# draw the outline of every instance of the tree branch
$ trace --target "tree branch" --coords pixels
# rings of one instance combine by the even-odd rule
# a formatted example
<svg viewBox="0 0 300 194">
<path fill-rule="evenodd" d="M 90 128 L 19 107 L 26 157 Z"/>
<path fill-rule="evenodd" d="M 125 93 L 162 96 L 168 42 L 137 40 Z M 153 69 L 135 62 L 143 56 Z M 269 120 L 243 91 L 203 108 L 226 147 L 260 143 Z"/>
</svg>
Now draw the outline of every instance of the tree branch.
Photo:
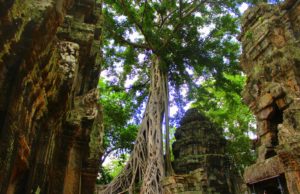
<svg viewBox="0 0 300 194">
<path fill-rule="evenodd" d="M 118 34 L 112 30 L 114 28 L 111 28 L 107 27 L 107 28 L 111 34 L 112 34 L 115 39 L 124 44 L 126 44 L 135 48 L 146 49 L 151 49 L 149 45 L 145 44 L 141 44 L 132 42 L 129 40 L 125 39 L 122 35 Z"/>
<path fill-rule="evenodd" d="M 154 50 L 151 41 L 149 41 L 149 39 L 142 26 L 138 21 L 130 12 L 128 9 L 127 5 L 123 2 L 125 1 L 123 0 L 121 2 L 122 7 L 123 5 L 125 15 L 126 15 L 134 20 L 133 21 L 133 22 L 137 29 L 139 29 L 139 30 L 142 34 L 144 36 L 145 40 L 147 43 L 148 46 L 149 44 L 149 49 Z"/>
<path fill-rule="evenodd" d="M 101 161 L 100 163 L 103 164 L 103 163 L 108 156 L 110 154 L 114 151 L 118 149 L 119 149 L 119 147 L 115 147 L 111 149 L 106 151 L 104 155 L 102 156 Z"/>
<path fill-rule="evenodd" d="M 178 10 L 176 9 L 175 9 L 169 13 L 166 17 L 164 17 L 161 15 L 162 20 L 160 26 L 160 30 L 166 22 L 167 21 L 169 21 L 167 20 L 173 16 L 173 14 Z"/>
<path fill-rule="evenodd" d="M 126 39 L 122 36 L 118 36 L 114 38 L 116 38 L 116 39 L 125 44 L 126 44 L 135 48 L 146 49 L 148 50 L 151 49 L 149 45 L 145 44 L 140 44 L 132 42 Z"/>
<path fill-rule="evenodd" d="M 169 43 L 174 37 L 173 34 L 178 31 L 178 30 L 183 24 L 183 20 L 189 16 L 193 13 L 203 4 L 207 2 L 207 0 L 201 1 L 201 2 L 197 4 L 198 1 L 197 0 L 192 3 L 194 4 L 192 4 L 181 13 L 182 14 L 184 14 L 181 18 L 180 20 L 175 26 L 171 34 L 171 36 L 169 36 L 169 37 L 160 48 L 160 50 L 163 50 Z"/>
</svg>

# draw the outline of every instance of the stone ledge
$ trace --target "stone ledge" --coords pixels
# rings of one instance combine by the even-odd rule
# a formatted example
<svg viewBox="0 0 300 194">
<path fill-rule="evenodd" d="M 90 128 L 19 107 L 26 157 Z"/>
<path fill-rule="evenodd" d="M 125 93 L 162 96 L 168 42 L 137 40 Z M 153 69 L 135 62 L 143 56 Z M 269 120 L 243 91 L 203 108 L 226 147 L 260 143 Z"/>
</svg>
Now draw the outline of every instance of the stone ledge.
<svg viewBox="0 0 300 194">
<path fill-rule="evenodd" d="M 261 181 L 284 173 L 284 167 L 282 163 L 280 161 L 278 156 L 274 156 L 274 157 L 268 159 L 264 161 L 252 165 L 245 170 L 244 175 L 245 182 L 248 184 L 253 184 L 253 183 Z"/>
</svg>

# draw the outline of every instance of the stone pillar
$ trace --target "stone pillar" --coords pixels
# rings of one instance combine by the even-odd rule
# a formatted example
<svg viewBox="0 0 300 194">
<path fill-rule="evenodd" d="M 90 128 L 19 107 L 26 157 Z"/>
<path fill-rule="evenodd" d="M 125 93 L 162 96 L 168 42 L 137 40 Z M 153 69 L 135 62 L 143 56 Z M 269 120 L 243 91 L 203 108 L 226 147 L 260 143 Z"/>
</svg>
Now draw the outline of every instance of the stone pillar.
<svg viewBox="0 0 300 194">
<path fill-rule="evenodd" d="M 101 147 L 103 131 L 101 114 L 97 114 L 101 107 L 97 102 L 98 95 L 96 91 L 101 63 L 101 7 L 93 0 L 37 0 L 25 1 L 0 1 L 0 88 L 1 92 L 0 99 L 0 193 L 53 193 L 57 194 L 66 192 L 75 193 L 81 193 L 85 190 L 93 193 L 98 167 L 98 162 L 86 162 L 89 161 L 96 161 L 103 151 Z M 84 173 L 88 169 L 94 169 L 89 171 L 91 179 L 87 182 Z M 70 120 L 70 115 L 77 119 Z"/>
<path fill-rule="evenodd" d="M 298 123 L 300 112 L 299 106 L 300 88 L 300 69 L 299 56 L 300 46 L 299 42 L 300 38 L 299 32 L 300 22 L 300 8 L 299 1 L 293 0 L 288 0 L 279 5 L 275 5 L 261 4 L 246 11 L 242 20 L 242 33 L 240 37 L 242 44 L 243 51 L 241 59 L 241 63 L 243 70 L 247 76 L 247 82 L 243 94 L 244 101 L 248 104 L 251 109 L 256 116 L 258 129 L 257 133 L 258 137 L 258 158 L 256 164 L 246 169 L 245 174 L 246 183 L 250 184 L 268 179 L 274 176 L 280 176 L 285 175 L 285 177 L 289 193 L 300 193 L 299 186 L 300 184 L 299 179 L 300 155 L 298 154 L 300 149 L 300 127 Z M 276 164 L 274 169 L 264 165 Z"/>
</svg>

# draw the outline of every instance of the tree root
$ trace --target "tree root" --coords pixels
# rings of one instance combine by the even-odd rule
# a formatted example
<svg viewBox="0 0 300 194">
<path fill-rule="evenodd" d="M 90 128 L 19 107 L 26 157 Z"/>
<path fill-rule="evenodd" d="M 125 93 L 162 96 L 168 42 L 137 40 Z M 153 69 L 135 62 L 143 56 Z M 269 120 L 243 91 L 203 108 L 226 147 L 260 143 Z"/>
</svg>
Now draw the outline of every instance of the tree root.
<svg viewBox="0 0 300 194">
<path fill-rule="evenodd" d="M 137 193 L 150 194 L 158 194 L 163 192 L 160 183 L 164 175 L 163 149 L 162 134 L 162 124 L 166 100 L 166 88 L 167 76 L 160 69 L 160 61 L 159 57 L 154 57 L 151 72 L 150 94 L 142 122 L 133 151 L 129 160 L 124 168 L 121 172 L 101 193 L 106 194 L 128 193 L 131 194 Z"/>
</svg>

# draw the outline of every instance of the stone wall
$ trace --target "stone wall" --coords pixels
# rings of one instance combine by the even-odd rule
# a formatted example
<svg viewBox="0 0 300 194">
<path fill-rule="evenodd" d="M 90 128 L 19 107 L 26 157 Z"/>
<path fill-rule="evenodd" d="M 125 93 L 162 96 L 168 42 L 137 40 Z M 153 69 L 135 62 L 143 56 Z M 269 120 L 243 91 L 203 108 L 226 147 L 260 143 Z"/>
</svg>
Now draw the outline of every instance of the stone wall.
<svg viewBox="0 0 300 194">
<path fill-rule="evenodd" d="M 216 191 L 215 188 L 211 187 L 212 186 L 208 184 L 209 175 L 201 168 L 200 168 L 186 174 L 169 176 L 164 179 L 162 183 L 164 188 L 164 194 L 216 194 L 221 192 Z"/>
<path fill-rule="evenodd" d="M 98 159 L 102 153 L 101 147 L 102 133 L 102 123 L 101 106 L 97 103 L 99 95 L 96 88 L 100 71 L 101 54 L 100 56 L 101 34 L 100 5 L 96 5 L 94 1 L 86 0 L 82 1 L 62 0 L 21 0 L 9 1 L 0 1 L 0 142 L 0 193 L 93 193 L 98 169 Z"/>
<path fill-rule="evenodd" d="M 277 176 L 284 175 L 289 193 L 300 193 L 300 122 L 300 42 L 300 8 L 299 1 L 295 0 L 288 0 L 279 5 L 274 5 L 262 4 L 250 9 L 245 12 L 242 22 L 242 34 L 240 38 L 242 43 L 243 51 L 241 58 L 241 65 L 248 78 L 243 94 L 244 100 L 249 106 L 257 118 L 258 128 L 257 134 L 259 140 L 257 145 L 258 157 L 256 164 L 246 169 L 244 177 L 246 181 L 249 185 Z"/>
</svg>

